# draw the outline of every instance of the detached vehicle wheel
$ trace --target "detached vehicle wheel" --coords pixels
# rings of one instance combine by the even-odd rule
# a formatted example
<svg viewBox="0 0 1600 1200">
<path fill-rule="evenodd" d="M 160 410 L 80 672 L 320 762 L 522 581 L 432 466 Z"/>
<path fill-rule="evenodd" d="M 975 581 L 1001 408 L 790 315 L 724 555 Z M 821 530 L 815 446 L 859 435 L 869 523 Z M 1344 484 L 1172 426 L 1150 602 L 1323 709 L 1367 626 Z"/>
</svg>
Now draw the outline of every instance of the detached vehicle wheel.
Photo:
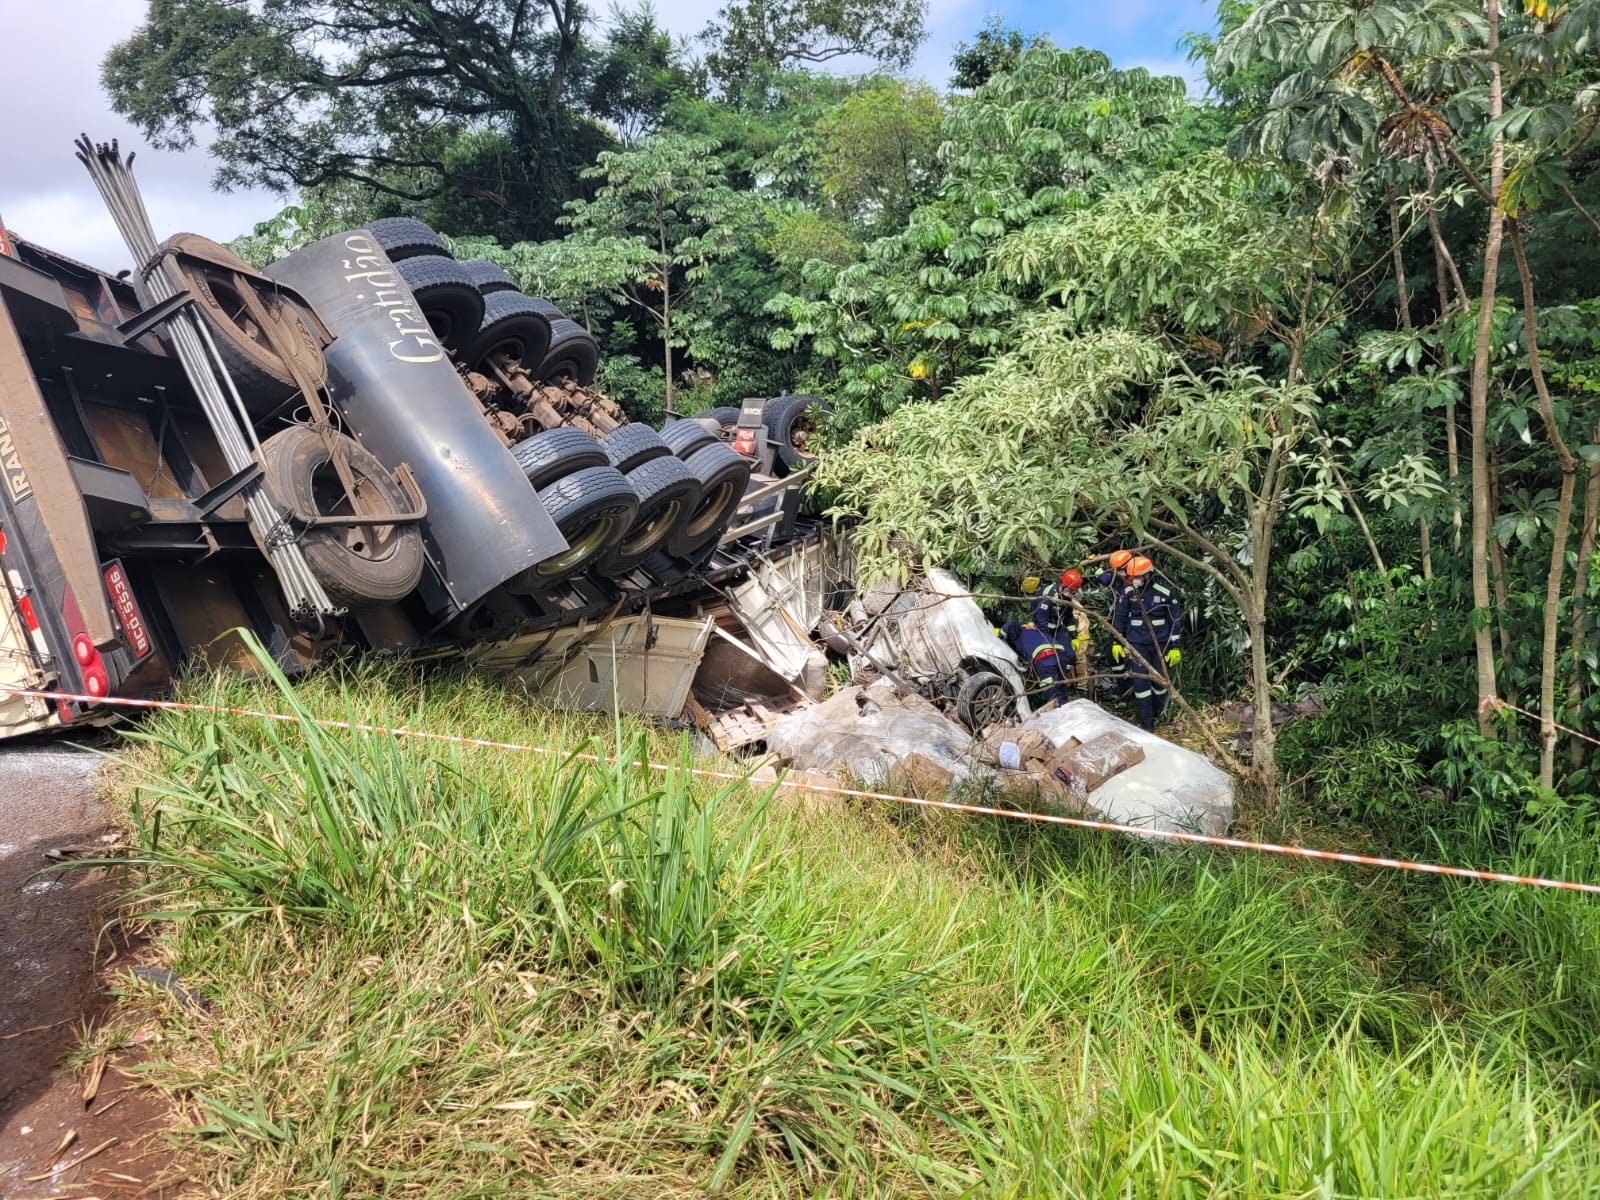
<svg viewBox="0 0 1600 1200">
<path fill-rule="evenodd" d="M 621 426 L 599 439 L 599 444 L 608 456 L 612 464 L 625 473 L 655 459 L 672 456 L 672 451 L 657 432 L 646 424 L 636 422 Z"/>
<path fill-rule="evenodd" d="M 1004 719 L 1014 710 L 1014 696 L 1004 678 L 997 673 L 988 671 L 978 671 L 964 677 L 956 696 L 957 716 L 970 731 L 978 733 Z"/>
<path fill-rule="evenodd" d="M 700 485 L 684 463 L 669 455 L 646 462 L 628 473 L 627 478 L 639 497 L 638 510 L 626 536 L 598 561 L 597 568 L 601 574 L 609 576 L 626 574 L 664 546 L 677 527 L 693 513 L 700 498 Z"/>
<path fill-rule="evenodd" d="M 572 427 L 557 427 L 537 434 L 513 446 L 511 452 L 531 485 L 541 490 L 563 477 L 585 468 L 609 465 L 609 459 L 595 438 L 586 431 Z"/>
<path fill-rule="evenodd" d="M 530 571 L 533 582 L 551 584 L 583 571 L 626 536 L 639 507 L 639 497 L 621 472 L 610 466 L 594 466 L 560 478 L 539 493 L 542 503 L 569 545 L 568 549 L 535 565 Z"/>
<path fill-rule="evenodd" d="M 484 316 L 485 301 L 469 272 L 453 259 L 439 255 L 423 255 L 406 259 L 397 265 L 397 271 L 411 289 L 424 316 L 442 344 L 453 351 L 478 332 Z"/>
<path fill-rule="evenodd" d="M 327 370 L 320 337 L 304 313 L 269 281 L 258 279 L 254 268 L 224 247 L 196 235 L 183 234 L 168 240 L 162 248 L 178 251 L 177 268 L 195 300 L 197 311 L 211 332 L 219 355 L 248 410 L 255 415 L 267 414 L 298 393 L 294 368 L 318 388 L 326 382 Z M 263 325 L 245 298 L 247 288 L 266 319 Z M 191 253 L 202 257 L 183 257 Z"/>
<path fill-rule="evenodd" d="M 485 295 L 500 291 L 519 291 L 518 286 L 514 279 L 499 265 L 489 260 L 478 259 L 464 261 L 460 265 L 473 282 L 479 292 Z"/>
<path fill-rule="evenodd" d="M 701 487 L 701 498 L 695 509 L 673 535 L 670 546 L 672 553 L 684 557 L 690 557 L 718 541 L 740 505 L 749 481 L 751 470 L 749 462 L 726 446 L 719 443 L 704 447 L 692 454 L 684 463 Z"/>
<path fill-rule="evenodd" d="M 554 315 L 549 315 L 551 334 L 550 345 L 536 372 L 537 379 L 545 383 L 559 383 L 569 378 L 583 388 L 593 384 L 596 378 L 599 360 L 598 346 L 592 335 L 580 325 L 562 315 L 551 305 Z"/>
<path fill-rule="evenodd" d="M 394 263 L 422 255 L 440 255 L 452 258 L 441 236 L 423 221 L 409 217 L 380 218 L 365 226 L 366 230 Z"/>
<path fill-rule="evenodd" d="M 515 292 L 499 291 L 484 297 L 484 314 L 477 334 L 466 342 L 459 353 L 460 361 L 470 369 L 480 369 L 488 357 L 502 353 L 519 362 L 531 372 L 542 362 L 550 343 L 551 332 L 549 319 L 527 297 Z"/>
<path fill-rule="evenodd" d="M 265 491 L 278 505 L 303 518 L 410 512 L 411 501 L 378 459 L 346 435 L 297 424 L 275 434 L 261 446 Z M 419 581 L 424 565 L 423 541 L 419 525 L 355 524 L 311 528 L 300 537 L 300 546 L 314 575 L 333 601 L 354 610 L 397 601 L 411 592 Z M 347 495 L 333 462 L 335 447 L 344 453 L 356 485 L 356 496 Z"/>
</svg>

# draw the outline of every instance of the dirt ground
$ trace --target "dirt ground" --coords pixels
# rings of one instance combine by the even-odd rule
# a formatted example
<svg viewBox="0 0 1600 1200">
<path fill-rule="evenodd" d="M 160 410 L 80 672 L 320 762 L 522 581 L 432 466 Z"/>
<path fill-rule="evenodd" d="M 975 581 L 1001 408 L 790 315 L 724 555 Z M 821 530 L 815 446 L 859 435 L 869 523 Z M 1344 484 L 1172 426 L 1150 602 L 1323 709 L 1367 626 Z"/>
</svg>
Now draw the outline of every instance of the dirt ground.
<svg viewBox="0 0 1600 1200">
<path fill-rule="evenodd" d="M 137 1084 L 138 1050 L 111 1056 L 88 1103 L 83 1099 L 94 1065 L 73 1072 L 62 1062 L 102 1020 L 110 1000 L 106 987 L 134 963 L 130 946 L 105 929 L 100 910 L 112 887 L 102 871 L 39 875 L 54 862 L 51 852 L 70 857 L 103 852 L 114 839 L 107 808 L 94 795 L 94 778 L 103 760 L 82 746 L 57 739 L 15 743 L 0 750 L 0 1200 L 52 1197 L 175 1196 L 165 1183 L 173 1163 L 160 1135 L 172 1116 L 162 1096 Z"/>
</svg>

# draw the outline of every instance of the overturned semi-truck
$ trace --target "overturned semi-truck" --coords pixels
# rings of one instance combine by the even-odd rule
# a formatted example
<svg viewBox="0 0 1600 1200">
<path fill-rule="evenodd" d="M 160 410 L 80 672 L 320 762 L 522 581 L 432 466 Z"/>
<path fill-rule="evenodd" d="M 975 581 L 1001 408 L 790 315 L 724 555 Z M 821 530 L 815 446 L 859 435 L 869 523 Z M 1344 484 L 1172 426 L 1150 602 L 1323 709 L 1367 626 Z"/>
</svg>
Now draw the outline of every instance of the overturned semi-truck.
<svg viewBox="0 0 1600 1200">
<path fill-rule="evenodd" d="M 253 630 L 284 668 L 298 670 L 336 652 L 372 650 L 490 662 L 508 675 L 526 671 L 564 630 L 589 629 L 728 583 L 816 538 L 816 528 L 798 516 L 811 397 L 776 397 L 655 429 L 633 422 L 593 388 L 599 353 L 592 336 L 546 301 L 526 295 L 493 263 L 456 263 L 435 231 L 410 218 L 382 219 L 313 244 L 259 271 L 220 245 L 187 233 L 156 242 L 121 153 L 82 141 L 78 151 L 129 243 L 136 268 L 114 276 L 0 231 L 0 635 L 0 736 L 104 718 L 92 697 L 157 695 L 191 664 L 247 664 L 238 629 Z M 46 699 L 3 689 L 67 692 L 81 699 Z"/>
</svg>

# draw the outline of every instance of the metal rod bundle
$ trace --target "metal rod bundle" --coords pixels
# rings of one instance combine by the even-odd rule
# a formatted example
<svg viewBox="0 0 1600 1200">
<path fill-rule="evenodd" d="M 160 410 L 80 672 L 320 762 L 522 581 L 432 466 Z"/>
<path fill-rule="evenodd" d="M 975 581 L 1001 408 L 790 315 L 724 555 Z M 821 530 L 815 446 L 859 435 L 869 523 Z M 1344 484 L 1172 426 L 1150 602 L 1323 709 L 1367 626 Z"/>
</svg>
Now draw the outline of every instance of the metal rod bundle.
<svg viewBox="0 0 1600 1200">
<path fill-rule="evenodd" d="M 188 289 L 169 256 L 162 254 L 132 171 L 133 153 L 124 162 L 116 141 L 94 145 L 84 134 L 76 141 L 77 155 L 94 181 L 137 266 L 132 280 L 142 306 L 148 308 L 182 294 Z M 184 307 L 168 321 L 168 335 L 231 472 L 250 470 L 261 447 L 236 384 L 220 358 L 211 330 L 192 307 Z M 256 482 L 244 491 L 247 515 L 282 586 L 291 611 L 297 618 L 322 620 L 340 612 L 315 577 L 299 545 L 285 536 L 289 527 L 287 517 Z"/>
</svg>

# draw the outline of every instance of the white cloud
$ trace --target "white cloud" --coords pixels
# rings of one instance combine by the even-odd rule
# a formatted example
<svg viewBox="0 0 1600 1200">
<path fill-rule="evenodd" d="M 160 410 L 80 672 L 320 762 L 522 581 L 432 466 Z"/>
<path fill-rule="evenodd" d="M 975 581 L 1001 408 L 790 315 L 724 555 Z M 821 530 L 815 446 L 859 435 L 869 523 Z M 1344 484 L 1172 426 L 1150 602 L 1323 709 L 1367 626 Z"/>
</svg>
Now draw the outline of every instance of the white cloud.
<svg viewBox="0 0 1600 1200">
<path fill-rule="evenodd" d="M 215 164 L 200 147 L 181 154 L 151 151 L 131 125 L 111 112 L 99 82 L 99 65 L 107 49 L 134 30 L 146 10 L 142 0 L 0 0 L 5 19 L 6 67 L 0 74 L 0 112 L 7 116 L 0 128 L 0 214 L 17 234 L 84 261 L 112 269 L 128 265 L 128 255 L 86 172 L 74 157 L 73 140 L 81 131 L 98 140 L 118 139 L 125 151 L 138 150 L 137 173 L 157 236 L 189 229 L 226 241 L 283 207 L 283 200 L 268 191 L 212 192 L 209 182 Z"/>
</svg>

